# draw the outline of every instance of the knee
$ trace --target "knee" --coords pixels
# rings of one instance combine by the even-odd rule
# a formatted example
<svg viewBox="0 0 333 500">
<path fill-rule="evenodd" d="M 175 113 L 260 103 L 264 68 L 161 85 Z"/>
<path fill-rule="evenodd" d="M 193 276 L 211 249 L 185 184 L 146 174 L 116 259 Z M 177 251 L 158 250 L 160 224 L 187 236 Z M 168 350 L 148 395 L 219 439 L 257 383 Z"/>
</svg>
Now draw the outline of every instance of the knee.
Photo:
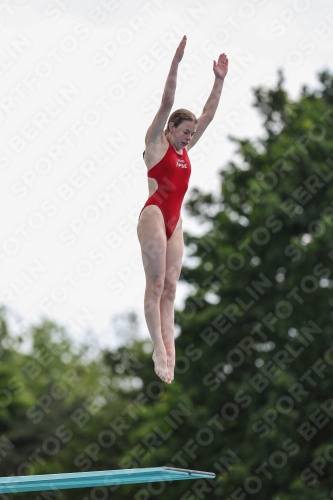
<svg viewBox="0 0 333 500">
<path fill-rule="evenodd" d="M 164 276 L 161 276 L 157 275 L 150 279 L 148 284 L 147 285 L 147 292 L 148 294 L 153 296 L 156 298 L 160 298 L 163 292 L 164 286 Z"/>
<path fill-rule="evenodd" d="M 165 282 L 164 284 L 162 296 L 166 299 L 174 302 L 176 295 L 176 283 L 172 282 Z"/>
</svg>

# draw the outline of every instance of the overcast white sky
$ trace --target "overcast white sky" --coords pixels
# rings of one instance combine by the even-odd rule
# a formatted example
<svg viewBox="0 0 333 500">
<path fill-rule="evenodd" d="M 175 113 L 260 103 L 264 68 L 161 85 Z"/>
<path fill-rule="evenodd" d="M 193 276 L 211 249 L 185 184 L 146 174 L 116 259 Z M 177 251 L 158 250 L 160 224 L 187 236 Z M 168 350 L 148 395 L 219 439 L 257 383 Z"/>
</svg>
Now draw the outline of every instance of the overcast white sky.
<svg viewBox="0 0 333 500">
<path fill-rule="evenodd" d="M 199 144 L 191 151 L 192 175 L 190 186 L 212 191 L 217 184 L 217 171 L 232 158 L 233 147 L 228 138 L 229 134 L 239 137 L 260 135 L 260 120 L 251 106 L 253 86 L 275 84 L 278 68 L 284 68 L 287 90 L 295 98 L 303 84 L 316 85 L 316 74 L 323 68 L 332 68 L 333 8 L 330 0 L 215 0 L 52 0 L 0 0 L 0 124 L 1 130 L 0 153 L 0 267 L 1 271 L 0 303 L 9 307 L 17 318 L 17 330 L 46 316 L 67 327 L 76 339 L 83 338 L 90 328 L 90 340 L 101 344 L 113 342 L 111 316 L 134 309 L 142 316 L 144 277 L 136 229 L 138 215 L 147 197 L 146 171 L 142 158 L 145 132 L 156 111 L 172 57 L 183 34 L 188 36 L 186 52 L 180 67 L 175 109 L 184 106 L 199 115 L 213 83 L 212 61 L 222 52 L 228 53 L 230 67 L 223 91 L 222 100 L 214 121 Z M 184 228 L 194 231 L 198 229 L 184 212 Z M 185 290 L 180 287 L 177 301 L 181 302 Z"/>
</svg>

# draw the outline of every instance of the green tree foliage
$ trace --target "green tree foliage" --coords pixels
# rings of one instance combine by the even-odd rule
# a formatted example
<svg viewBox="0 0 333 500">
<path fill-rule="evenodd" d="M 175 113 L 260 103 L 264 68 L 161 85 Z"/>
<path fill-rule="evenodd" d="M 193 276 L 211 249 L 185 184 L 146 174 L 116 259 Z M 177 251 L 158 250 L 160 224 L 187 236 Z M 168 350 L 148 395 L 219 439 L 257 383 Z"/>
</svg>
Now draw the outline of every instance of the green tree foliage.
<svg viewBox="0 0 333 500">
<path fill-rule="evenodd" d="M 124 452 L 125 445 L 110 424 L 132 403 L 132 397 L 125 391 L 121 391 L 111 370 L 102 360 L 102 353 L 94 352 L 87 346 L 76 346 L 63 329 L 53 323 L 46 321 L 25 333 L 25 341 L 31 340 L 31 349 L 25 354 L 20 347 L 21 339 L 13 336 L 9 330 L 6 312 L 2 311 L 0 319 L 0 345 L 2 345 L 0 371 L 1 376 L 0 407 L 0 476 L 41 474 L 67 472 L 84 472 L 92 470 L 117 469 L 119 458 Z M 84 498 L 86 491 L 71 492 L 70 490 L 61 494 L 62 499 Z M 36 493 L 16 494 L 17 498 L 36 499 Z"/>
<path fill-rule="evenodd" d="M 320 87 L 314 90 L 304 87 L 298 100 L 291 100 L 285 91 L 282 72 L 274 89 L 257 88 L 254 92 L 255 106 L 263 118 L 264 132 L 257 140 L 233 139 L 237 147 L 236 159 L 223 166 L 220 175 L 221 191 L 216 195 L 193 190 L 187 206 L 188 211 L 202 226 L 202 236 L 185 235 L 189 257 L 180 278 L 190 286 L 183 310 L 177 311 L 176 322 L 181 332 L 176 341 L 177 353 L 176 379 L 170 386 L 162 384 L 154 373 L 149 343 L 132 340 L 138 328 L 135 315 L 115 319 L 115 327 L 121 331 L 124 342 L 116 351 L 92 352 L 87 346 L 77 349 L 62 328 L 47 321 L 25 333 L 32 346 L 29 352 L 22 351 L 8 328 L 5 312 L 1 313 L 0 475 L 68 472 L 168 465 L 216 472 L 217 478 L 210 481 L 192 481 L 61 492 L 61 499 L 116 498 L 142 500 L 161 498 L 187 500 L 208 499 L 243 500 L 249 498 L 260 500 L 327 500 L 333 497 L 333 447 L 331 443 L 333 410 L 332 270 L 333 182 L 333 75 L 324 71 L 319 75 Z M 38 500 L 51 497 L 23 494 L 15 497 Z"/>
<path fill-rule="evenodd" d="M 133 434 L 137 442 L 151 429 L 151 421 L 158 430 L 166 426 L 165 415 L 169 416 L 176 427 L 169 438 L 152 452 L 148 464 L 171 463 L 176 466 L 217 472 L 217 481 L 168 485 L 161 496 L 183 499 L 238 499 L 255 498 L 259 500 L 333 499 L 333 447 L 331 443 L 333 410 L 332 264 L 333 192 L 333 77 L 325 72 L 319 76 L 321 87 L 315 90 L 303 89 L 299 100 L 291 101 L 283 87 L 283 76 L 280 72 L 276 89 L 255 89 L 255 106 L 263 118 L 264 134 L 258 140 L 235 139 L 238 160 L 231 162 L 220 171 L 221 191 L 217 196 L 194 190 L 186 208 L 202 226 L 203 236 L 185 235 L 190 256 L 181 278 L 192 287 L 183 310 L 176 315 L 181 334 L 177 341 L 177 367 L 176 382 L 144 416 L 145 421 Z M 154 498 L 153 492 L 146 491 L 142 498 Z"/>
</svg>

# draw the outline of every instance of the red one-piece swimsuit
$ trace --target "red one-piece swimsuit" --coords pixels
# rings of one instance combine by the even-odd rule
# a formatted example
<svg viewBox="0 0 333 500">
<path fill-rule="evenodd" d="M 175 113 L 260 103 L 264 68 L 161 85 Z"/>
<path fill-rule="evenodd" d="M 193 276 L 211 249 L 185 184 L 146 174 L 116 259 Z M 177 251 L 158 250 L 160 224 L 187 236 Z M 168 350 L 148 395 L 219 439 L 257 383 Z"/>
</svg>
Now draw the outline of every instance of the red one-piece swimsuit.
<svg viewBox="0 0 333 500">
<path fill-rule="evenodd" d="M 160 208 L 165 222 L 166 235 L 168 239 L 172 236 L 180 216 L 180 212 L 184 196 L 187 190 L 191 171 L 191 164 L 185 148 L 182 149 L 182 154 L 178 154 L 170 142 L 168 149 L 164 157 L 154 166 L 148 172 L 148 177 L 156 180 L 158 184 L 158 189 L 148 199 L 141 211 L 141 213 L 146 206 L 155 205 Z"/>
</svg>

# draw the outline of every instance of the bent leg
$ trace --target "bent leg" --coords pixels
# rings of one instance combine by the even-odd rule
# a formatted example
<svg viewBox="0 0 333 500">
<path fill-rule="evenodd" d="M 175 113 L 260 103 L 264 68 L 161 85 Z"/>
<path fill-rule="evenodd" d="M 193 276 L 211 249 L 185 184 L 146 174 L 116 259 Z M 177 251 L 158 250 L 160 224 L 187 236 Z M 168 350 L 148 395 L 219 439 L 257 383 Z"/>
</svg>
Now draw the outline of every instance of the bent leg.
<svg viewBox="0 0 333 500">
<path fill-rule="evenodd" d="M 174 323 L 174 304 L 176 293 L 177 282 L 178 282 L 181 270 L 184 245 L 183 238 L 183 234 L 181 220 L 179 220 L 176 229 L 167 243 L 166 256 L 166 263 L 165 280 L 160 305 L 162 336 L 167 355 L 168 373 L 169 379 L 173 380 L 174 376 L 175 358 Z"/>
<path fill-rule="evenodd" d="M 162 336 L 160 309 L 160 303 L 164 285 L 166 265 L 166 251 L 167 245 L 164 221 L 162 214 L 158 207 L 154 206 L 148 206 L 142 211 L 138 225 L 138 236 L 141 247 L 142 258 L 146 277 L 146 285 L 144 303 L 144 309 L 147 326 L 153 343 L 154 351 L 153 358 L 155 366 L 155 372 L 164 382 L 169 382 L 166 351 Z"/>
</svg>

